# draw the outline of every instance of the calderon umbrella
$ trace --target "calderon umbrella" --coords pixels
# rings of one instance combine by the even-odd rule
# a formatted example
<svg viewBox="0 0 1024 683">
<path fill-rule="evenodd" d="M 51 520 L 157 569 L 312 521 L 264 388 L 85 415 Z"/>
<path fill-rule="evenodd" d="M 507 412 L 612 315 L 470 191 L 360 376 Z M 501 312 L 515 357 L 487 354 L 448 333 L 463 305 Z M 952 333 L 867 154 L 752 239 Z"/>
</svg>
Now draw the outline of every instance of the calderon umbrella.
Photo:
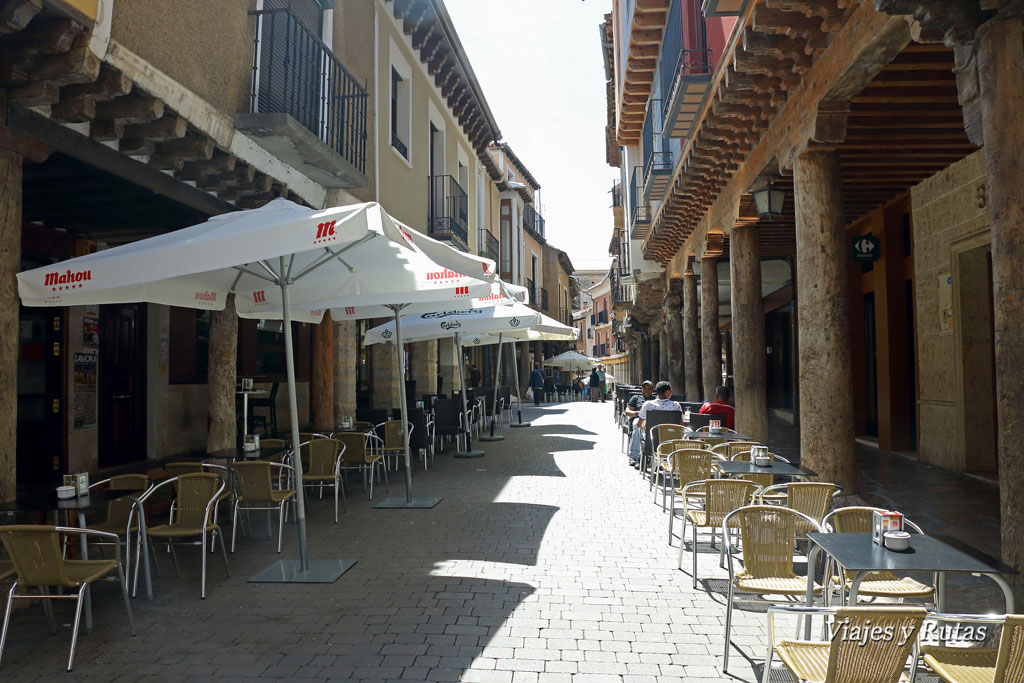
<svg viewBox="0 0 1024 683">
<path fill-rule="evenodd" d="M 345 301 L 356 306 L 490 296 L 495 263 L 451 248 L 394 221 L 376 202 L 314 210 L 279 198 L 258 209 L 223 214 L 191 227 L 18 274 L 19 293 L 25 306 L 56 306 L 134 302 L 140 301 L 211 310 L 223 310 L 228 294 L 235 294 L 235 310 L 244 317 L 276 317 L 268 312 L 278 311 L 283 320 L 292 446 L 299 445 L 291 325 L 293 306 L 300 305 L 311 318 L 320 315 L 321 302 Z M 322 560 L 311 567 L 307 548 L 303 486 L 296 486 L 296 511 L 299 540 L 299 561 L 278 561 L 255 579 L 309 582 L 333 581 L 351 565 L 340 567 L 341 560 Z M 295 482 L 301 482 L 301 459 L 294 456 Z M 429 273 L 441 271 L 463 277 L 432 278 Z"/>
</svg>

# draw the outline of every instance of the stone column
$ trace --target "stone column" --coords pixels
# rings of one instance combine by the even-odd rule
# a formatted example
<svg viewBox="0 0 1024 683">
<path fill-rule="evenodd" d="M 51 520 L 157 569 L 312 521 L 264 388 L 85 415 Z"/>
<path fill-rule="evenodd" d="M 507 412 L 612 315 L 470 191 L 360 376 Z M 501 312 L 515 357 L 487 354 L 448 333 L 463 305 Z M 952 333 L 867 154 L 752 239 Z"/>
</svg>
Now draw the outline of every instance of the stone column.
<svg viewBox="0 0 1024 683">
<path fill-rule="evenodd" d="M 696 278 L 692 271 L 686 273 L 683 278 L 683 333 L 685 392 L 687 401 L 695 402 L 700 401 L 702 396 L 701 385 L 701 371 L 699 351 L 700 341 L 698 322 L 698 299 Z"/>
<path fill-rule="evenodd" d="M 1019 15 L 990 23 L 978 39 L 978 67 L 982 97 L 981 101 L 987 176 L 989 213 L 992 218 L 992 263 L 999 467 L 1001 514 L 1002 559 L 1010 565 L 1024 570 L 1024 498 L 1017 495 L 1024 480 L 1024 267 L 1024 189 L 1021 185 L 1019 171 L 1020 150 L 1024 147 L 1024 124 L 1021 117 L 1024 106 L 1024 22 Z M 1024 600 L 1024 577 L 1011 578 L 1018 601 Z"/>
<path fill-rule="evenodd" d="M 229 293 L 223 310 L 211 312 L 208 351 L 208 367 L 207 390 L 208 421 L 207 452 L 236 447 L 237 429 L 235 408 L 238 320 L 234 307 L 234 295 Z"/>
<path fill-rule="evenodd" d="M 400 398 L 397 374 L 397 364 L 396 345 L 393 341 L 387 343 L 377 344 L 370 346 L 371 376 L 371 407 L 389 409 L 398 407 Z M 392 319 L 375 320 L 370 327 Z"/>
<path fill-rule="evenodd" d="M 704 396 L 707 401 L 713 399 L 716 387 L 722 383 L 721 360 L 722 353 L 721 334 L 719 326 L 719 309 L 717 257 L 704 257 L 701 261 L 701 318 L 702 336 L 701 340 L 703 364 L 702 372 Z"/>
<path fill-rule="evenodd" d="M 20 269 L 22 218 L 22 156 L 0 149 L 0 321 L 0 400 L 6 409 L 0 412 L 0 499 L 9 500 L 15 498 L 16 480 L 17 371 L 19 352 L 19 303 L 16 276 Z M 233 416 L 234 385 L 230 389 L 231 411 Z"/>
<path fill-rule="evenodd" d="M 438 349 L 439 343 L 445 343 L 446 340 L 431 340 L 429 341 L 417 342 L 410 345 L 412 362 L 410 368 L 411 379 L 416 383 L 415 393 L 417 398 L 425 394 L 436 394 L 436 389 L 438 370 Z M 452 342 L 448 341 L 449 347 Z"/>
<path fill-rule="evenodd" d="M 758 228 L 742 226 L 733 227 L 730 242 L 730 268 L 732 329 L 731 333 L 737 431 L 753 436 L 755 440 L 767 444 L 768 434 L 766 390 L 766 356 L 763 301 L 761 285 L 761 270 Z"/>
<path fill-rule="evenodd" d="M 532 366 L 530 362 L 529 343 L 527 342 L 516 343 L 518 349 L 519 361 L 519 368 L 520 396 L 524 397 L 524 402 Z"/>
<path fill-rule="evenodd" d="M 840 159 L 836 151 L 810 150 L 798 156 L 794 164 L 794 190 L 796 225 L 796 243 L 799 356 L 801 462 L 820 474 L 820 480 L 837 484 L 847 493 L 856 493 L 854 434 L 853 389 L 851 370 L 848 278 L 849 248 L 843 212 Z"/>
<path fill-rule="evenodd" d="M 684 367 L 685 363 L 683 333 L 680 308 L 679 281 L 674 281 L 664 302 L 664 309 L 667 345 L 668 373 L 666 377 L 671 383 L 674 393 L 682 395 L 686 392 Z"/>
<path fill-rule="evenodd" d="M 334 362 L 333 323 L 329 310 L 320 324 L 312 326 L 311 342 L 310 393 L 310 420 L 315 431 L 328 432 L 334 431 L 336 424 L 334 420 Z"/>
<path fill-rule="evenodd" d="M 440 339 L 438 342 L 438 374 L 444 379 L 439 393 L 452 397 L 453 391 L 459 388 L 459 371 L 457 357 L 452 340 L 450 339 Z"/>
<path fill-rule="evenodd" d="M 355 416 L 358 375 L 357 338 L 357 323 L 353 321 L 333 322 L 334 328 L 333 360 L 334 370 L 333 376 L 334 388 L 333 394 L 334 402 L 334 424 L 340 424 L 342 416 Z"/>
</svg>

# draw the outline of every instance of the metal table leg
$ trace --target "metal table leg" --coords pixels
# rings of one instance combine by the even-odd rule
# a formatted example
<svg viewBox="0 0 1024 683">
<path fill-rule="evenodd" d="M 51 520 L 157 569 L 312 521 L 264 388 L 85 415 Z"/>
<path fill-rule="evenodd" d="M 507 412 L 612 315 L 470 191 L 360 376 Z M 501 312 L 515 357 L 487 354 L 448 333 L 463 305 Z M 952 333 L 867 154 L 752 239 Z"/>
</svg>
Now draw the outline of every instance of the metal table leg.
<svg viewBox="0 0 1024 683">
<path fill-rule="evenodd" d="M 808 607 L 814 606 L 814 578 L 816 571 L 816 565 L 817 557 L 821 550 L 820 546 L 812 543 L 807 556 L 807 587 L 805 600 Z M 805 632 L 804 636 L 806 640 L 810 640 L 812 624 L 811 619 L 807 617 L 805 625 Z"/>
<path fill-rule="evenodd" d="M 93 629 L 92 613 L 91 608 L 91 590 L 87 586 L 84 597 L 85 627 L 85 633 L 92 633 Z M 88 560 L 88 546 L 86 534 L 80 534 L 80 541 L 81 555 L 83 560 Z M 77 512 L 79 528 L 86 528 L 85 510 L 79 509 Z"/>
</svg>

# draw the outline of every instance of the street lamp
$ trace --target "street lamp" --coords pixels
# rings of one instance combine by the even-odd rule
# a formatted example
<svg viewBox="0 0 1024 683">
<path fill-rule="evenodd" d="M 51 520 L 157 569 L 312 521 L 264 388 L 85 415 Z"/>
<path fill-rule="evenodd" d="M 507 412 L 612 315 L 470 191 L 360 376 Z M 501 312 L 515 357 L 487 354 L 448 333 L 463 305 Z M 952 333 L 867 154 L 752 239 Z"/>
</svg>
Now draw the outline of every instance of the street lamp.
<svg viewBox="0 0 1024 683">
<path fill-rule="evenodd" d="M 759 218 L 778 218 L 782 216 L 785 197 L 785 191 L 778 188 L 769 180 L 765 186 L 757 190 L 753 191 L 753 195 L 756 211 Z"/>
</svg>

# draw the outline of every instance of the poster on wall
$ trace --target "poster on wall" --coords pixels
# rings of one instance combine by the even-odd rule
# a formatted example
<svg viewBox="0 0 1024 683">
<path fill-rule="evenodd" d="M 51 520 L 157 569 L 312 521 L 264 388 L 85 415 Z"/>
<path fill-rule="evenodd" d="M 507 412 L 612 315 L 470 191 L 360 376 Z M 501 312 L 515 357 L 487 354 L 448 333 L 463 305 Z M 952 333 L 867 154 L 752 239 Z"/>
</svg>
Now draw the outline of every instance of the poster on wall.
<svg viewBox="0 0 1024 683">
<path fill-rule="evenodd" d="M 99 322 L 98 318 L 92 317 L 83 317 L 83 347 L 95 349 L 99 347 Z"/>
<path fill-rule="evenodd" d="M 97 353 L 94 349 L 74 354 L 73 423 L 73 429 L 82 429 L 96 426 L 97 384 Z"/>
</svg>

